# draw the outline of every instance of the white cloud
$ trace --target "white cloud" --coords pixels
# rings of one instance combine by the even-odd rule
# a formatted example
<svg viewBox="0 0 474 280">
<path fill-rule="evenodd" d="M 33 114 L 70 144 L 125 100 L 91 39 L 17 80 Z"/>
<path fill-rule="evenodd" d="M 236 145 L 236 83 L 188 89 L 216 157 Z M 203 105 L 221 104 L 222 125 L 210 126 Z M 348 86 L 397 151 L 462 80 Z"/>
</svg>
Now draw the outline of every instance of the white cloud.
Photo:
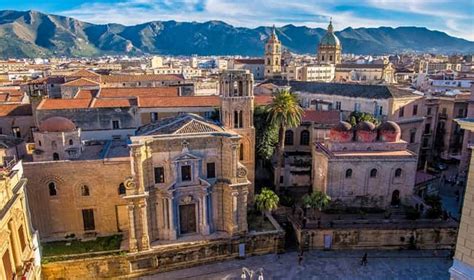
<svg viewBox="0 0 474 280">
<path fill-rule="evenodd" d="M 407 19 L 402 22 L 391 19 L 379 19 L 375 17 L 369 18 L 358 15 L 357 11 L 345 10 L 336 12 L 336 5 L 349 5 L 355 1 L 350 0 L 335 1 L 323 0 L 317 1 L 293 0 L 288 1 L 274 0 L 259 1 L 253 0 L 126 0 L 121 2 L 113 3 L 96 2 L 84 4 L 73 9 L 60 12 L 60 14 L 95 23 L 119 23 L 127 25 L 132 25 L 157 20 L 196 21 L 222 20 L 235 26 L 250 27 L 291 24 L 326 28 L 328 19 L 332 17 L 336 29 L 340 30 L 349 27 L 377 27 L 382 26 L 425 25 L 431 29 L 438 29 L 463 38 L 474 39 L 474 35 L 466 25 L 472 24 L 472 15 L 465 11 L 460 12 L 444 7 L 449 6 L 449 0 L 362 0 L 357 2 L 361 9 L 365 7 L 385 10 L 401 13 L 407 13 Z M 416 15 L 431 16 L 437 19 L 441 24 L 434 26 L 432 22 L 421 23 Z"/>
</svg>

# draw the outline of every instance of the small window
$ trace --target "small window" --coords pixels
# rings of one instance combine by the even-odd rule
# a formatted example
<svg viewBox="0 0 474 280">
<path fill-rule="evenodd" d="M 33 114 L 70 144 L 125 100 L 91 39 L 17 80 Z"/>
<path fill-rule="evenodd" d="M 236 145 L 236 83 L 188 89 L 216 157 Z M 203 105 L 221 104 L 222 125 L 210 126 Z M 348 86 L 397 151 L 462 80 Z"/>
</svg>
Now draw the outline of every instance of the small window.
<svg viewBox="0 0 474 280">
<path fill-rule="evenodd" d="M 300 135 L 300 145 L 305 145 L 305 146 L 309 145 L 310 137 L 309 131 L 307 130 L 303 130 Z"/>
<path fill-rule="evenodd" d="M 399 168 L 395 170 L 395 177 L 401 177 L 402 171 L 402 170 L 403 169 Z"/>
<path fill-rule="evenodd" d="M 244 160 L 244 147 L 243 143 L 240 144 L 239 155 L 239 160 L 242 161 Z"/>
<path fill-rule="evenodd" d="M 414 105 L 413 108 L 413 116 L 416 116 L 418 111 L 418 105 Z"/>
<path fill-rule="evenodd" d="M 58 161 L 59 159 L 59 154 L 57 153 L 53 153 L 53 159 L 54 161 Z"/>
<path fill-rule="evenodd" d="M 118 190 L 118 194 L 121 195 L 125 195 L 126 193 L 126 189 L 124 183 L 120 183 Z"/>
<path fill-rule="evenodd" d="M 410 134 L 410 143 L 415 143 L 416 133 L 416 131 L 411 131 Z"/>
<path fill-rule="evenodd" d="M 54 182 L 50 182 L 48 185 L 49 193 L 50 196 L 55 196 L 57 195 L 57 191 L 56 186 Z"/>
<path fill-rule="evenodd" d="M 285 145 L 293 145 L 294 142 L 292 141 L 294 140 L 293 137 L 294 134 L 293 131 L 289 130 L 288 129 L 285 133 Z"/>
<path fill-rule="evenodd" d="M 431 107 L 430 107 L 428 108 L 427 109 L 427 115 L 431 115 Z"/>
<path fill-rule="evenodd" d="M 399 117 L 404 117 L 404 107 L 400 107 L 399 110 Z"/>
<path fill-rule="evenodd" d="M 370 177 L 373 178 L 377 177 L 377 169 L 372 169 L 370 172 Z"/>
<path fill-rule="evenodd" d="M 17 138 L 21 138 L 21 132 L 19 127 L 12 127 L 13 136 Z"/>
<path fill-rule="evenodd" d="M 165 182 L 164 173 L 164 168 L 162 167 L 155 167 L 154 170 L 155 180 L 155 184 L 163 183 Z"/>
<path fill-rule="evenodd" d="M 214 178 L 216 177 L 215 172 L 215 163 L 211 162 L 213 163 L 207 163 L 207 178 Z"/>
<path fill-rule="evenodd" d="M 352 176 L 352 169 L 347 169 L 346 172 L 345 177 L 347 178 L 351 178 Z"/>
<path fill-rule="evenodd" d="M 41 146 L 42 144 L 42 142 L 40 141 L 38 141 L 38 145 Z"/>
<path fill-rule="evenodd" d="M 84 196 L 90 196 L 90 190 L 88 186 L 87 185 L 83 185 L 82 187 L 81 185 L 81 195 Z"/>
<path fill-rule="evenodd" d="M 72 146 L 73 144 L 73 140 L 71 139 L 69 139 L 69 145 Z"/>
<path fill-rule="evenodd" d="M 185 166 L 181 166 L 181 177 L 182 181 L 191 181 L 191 166 L 189 165 L 183 165 Z"/>
<path fill-rule="evenodd" d="M 113 122 L 112 120 L 112 125 L 113 129 L 120 129 L 120 125 L 118 120 L 114 120 Z"/>
</svg>

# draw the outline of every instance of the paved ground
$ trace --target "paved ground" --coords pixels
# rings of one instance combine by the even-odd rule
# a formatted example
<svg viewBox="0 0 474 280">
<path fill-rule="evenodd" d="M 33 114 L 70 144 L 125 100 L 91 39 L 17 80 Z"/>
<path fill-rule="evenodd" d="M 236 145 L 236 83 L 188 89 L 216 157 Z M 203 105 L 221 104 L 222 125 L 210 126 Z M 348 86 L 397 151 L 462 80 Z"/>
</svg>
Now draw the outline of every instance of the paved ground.
<svg viewBox="0 0 474 280">
<path fill-rule="evenodd" d="M 264 279 L 295 279 L 340 280 L 347 279 L 353 280 L 362 279 L 366 280 L 379 279 L 387 280 L 398 279 L 402 280 L 419 279 L 433 280 L 440 279 L 449 279 L 448 270 L 452 262 L 446 257 L 449 252 L 443 251 L 368 251 L 368 266 L 360 266 L 360 260 L 365 251 L 313 251 L 305 253 L 302 265 L 298 265 L 297 252 L 290 252 L 279 256 L 271 255 L 252 257 L 242 260 L 233 260 L 176 271 L 158 274 L 141 278 L 142 280 L 193 279 L 205 280 L 224 279 L 241 279 L 242 266 L 256 271 L 260 268 L 263 268 Z"/>
<path fill-rule="evenodd" d="M 445 181 L 444 184 L 441 184 L 439 194 L 442 200 L 442 204 L 444 209 L 449 212 L 451 216 L 458 220 L 460 217 L 459 207 L 460 203 L 459 200 L 459 196 L 457 199 L 456 190 L 458 193 L 463 192 L 463 187 Z M 449 165 L 449 169 L 443 172 L 445 178 L 454 178 L 457 173 L 458 173 L 458 169 L 457 165 Z"/>
</svg>

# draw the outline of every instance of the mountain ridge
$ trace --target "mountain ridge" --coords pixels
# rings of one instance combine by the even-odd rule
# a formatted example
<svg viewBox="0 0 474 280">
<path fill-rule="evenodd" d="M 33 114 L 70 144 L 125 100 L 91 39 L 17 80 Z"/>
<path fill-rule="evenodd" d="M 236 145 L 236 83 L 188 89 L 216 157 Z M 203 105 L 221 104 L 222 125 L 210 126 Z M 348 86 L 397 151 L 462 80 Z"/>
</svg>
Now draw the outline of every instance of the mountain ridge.
<svg viewBox="0 0 474 280">
<path fill-rule="evenodd" d="M 82 21 L 69 17 L 33 11 L 0 10 L 0 57 L 91 56 L 108 54 L 127 54 L 131 55 L 148 54 L 179 55 L 231 55 L 262 56 L 265 41 L 271 31 L 270 27 L 260 26 L 255 28 L 235 27 L 223 21 L 213 20 L 202 22 L 153 21 L 129 26 L 115 23 L 95 24 Z M 474 42 L 450 36 L 443 32 L 421 27 L 406 26 L 394 27 L 382 27 L 373 28 L 356 28 L 348 27 L 335 33 L 341 40 L 344 53 L 365 54 L 385 54 L 406 52 L 447 53 L 474 53 Z M 317 44 L 326 31 L 321 28 L 313 28 L 288 24 L 277 28 L 277 33 L 284 47 L 295 53 L 316 53 Z"/>
</svg>

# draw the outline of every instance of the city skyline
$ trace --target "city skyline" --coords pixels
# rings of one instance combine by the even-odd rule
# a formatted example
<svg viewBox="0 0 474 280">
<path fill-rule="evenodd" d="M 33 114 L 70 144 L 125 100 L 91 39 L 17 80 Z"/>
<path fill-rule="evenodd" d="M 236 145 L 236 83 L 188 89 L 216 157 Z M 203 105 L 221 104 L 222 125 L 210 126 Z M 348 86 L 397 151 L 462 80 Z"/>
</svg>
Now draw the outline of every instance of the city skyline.
<svg viewBox="0 0 474 280">
<path fill-rule="evenodd" d="M 127 25 L 131 25 L 160 20 L 193 21 L 202 22 L 212 20 L 220 20 L 238 27 L 250 27 L 293 24 L 299 26 L 318 27 L 325 28 L 331 17 L 337 31 L 349 27 L 374 27 L 387 26 L 391 27 L 408 26 L 417 26 L 444 32 L 450 35 L 474 41 L 474 34 L 471 30 L 474 22 L 474 16 L 470 12 L 474 7 L 473 2 L 468 0 L 454 2 L 443 0 L 418 1 L 404 0 L 399 1 L 385 0 L 343 1 L 308 1 L 298 0 L 290 2 L 268 1 L 240 1 L 238 4 L 227 0 L 181 0 L 177 1 L 147 0 L 102 0 L 86 1 L 82 0 L 37 2 L 23 1 L 14 3 L 0 0 L 0 9 L 32 10 L 72 17 L 85 21 L 95 23 L 117 23 Z"/>
</svg>

